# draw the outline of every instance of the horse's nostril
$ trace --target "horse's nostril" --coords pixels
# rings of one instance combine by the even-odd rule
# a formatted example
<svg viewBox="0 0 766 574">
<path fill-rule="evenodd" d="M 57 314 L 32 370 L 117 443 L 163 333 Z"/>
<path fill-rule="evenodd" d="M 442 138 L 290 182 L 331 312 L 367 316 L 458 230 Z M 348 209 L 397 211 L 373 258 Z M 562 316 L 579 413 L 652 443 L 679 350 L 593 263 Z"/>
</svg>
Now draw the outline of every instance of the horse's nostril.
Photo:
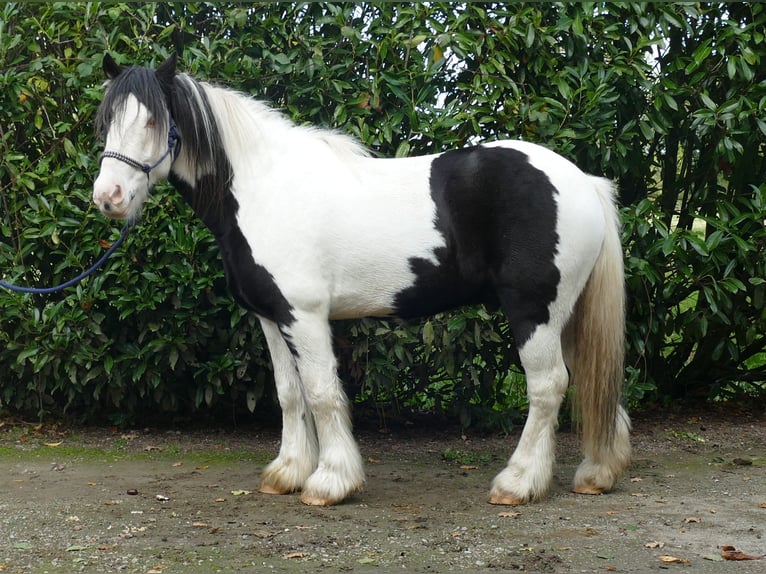
<svg viewBox="0 0 766 574">
<path fill-rule="evenodd" d="M 119 185 L 115 185 L 115 187 L 111 194 L 111 199 L 118 203 L 123 200 L 123 191 L 121 186 Z"/>
</svg>

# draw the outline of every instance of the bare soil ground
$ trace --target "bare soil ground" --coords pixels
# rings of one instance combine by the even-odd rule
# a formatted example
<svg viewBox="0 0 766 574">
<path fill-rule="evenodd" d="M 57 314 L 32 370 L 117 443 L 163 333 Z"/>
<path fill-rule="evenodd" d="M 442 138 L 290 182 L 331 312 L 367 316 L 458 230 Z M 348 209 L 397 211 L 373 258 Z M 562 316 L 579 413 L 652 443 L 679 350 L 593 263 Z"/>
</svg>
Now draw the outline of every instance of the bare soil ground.
<svg viewBox="0 0 766 574">
<path fill-rule="evenodd" d="M 593 497 L 572 494 L 568 489 L 580 455 L 576 436 L 560 431 L 555 486 L 547 501 L 519 507 L 495 507 L 485 502 L 492 476 L 500 470 L 519 437 L 517 432 L 508 437 L 462 434 L 459 428 L 409 428 L 391 433 L 361 432 L 359 438 L 368 476 L 366 490 L 337 508 L 316 508 L 300 505 L 297 495 L 271 496 L 257 493 L 259 472 L 278 449 L 277 430 L 151 430 L 79 429 L 0 423 L 0 573 L 22 574 L 89 572 L 98 573 L 183 574 L 245 572 L 444 572 L 462 570 L 477 572 L 650 572 L 664 570 L 745 574 L 766 572 L 766 559 L 734 561 L 727 545 L 753 558 L 766 553 L 766 414 L 644 415 L 633 422 L 634 463 L 614 493 Z"/>
</svg>

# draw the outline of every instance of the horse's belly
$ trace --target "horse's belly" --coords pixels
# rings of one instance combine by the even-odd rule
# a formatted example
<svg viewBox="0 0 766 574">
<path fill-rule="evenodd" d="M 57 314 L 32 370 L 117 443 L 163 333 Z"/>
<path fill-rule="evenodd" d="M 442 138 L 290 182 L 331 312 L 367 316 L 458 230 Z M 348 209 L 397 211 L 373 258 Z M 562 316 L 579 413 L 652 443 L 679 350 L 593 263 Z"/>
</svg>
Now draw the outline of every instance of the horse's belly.
<svg viewBox="0 0 766 574">
<path fill-rule="evenodd" d="M 395 256 L 388 252 L 387 257 L 381 257 L 360 265 L 361 259 L 350 266 L 345 265 L 329 279 L 330 286 L 330 319 L 343 319 L 367 317 L 384 317 L 394 314 L 394 303 L 398 293 L 414 284 L 416 277 L 411 268 L 409 256 L 402 254 Z"/>
</svg>

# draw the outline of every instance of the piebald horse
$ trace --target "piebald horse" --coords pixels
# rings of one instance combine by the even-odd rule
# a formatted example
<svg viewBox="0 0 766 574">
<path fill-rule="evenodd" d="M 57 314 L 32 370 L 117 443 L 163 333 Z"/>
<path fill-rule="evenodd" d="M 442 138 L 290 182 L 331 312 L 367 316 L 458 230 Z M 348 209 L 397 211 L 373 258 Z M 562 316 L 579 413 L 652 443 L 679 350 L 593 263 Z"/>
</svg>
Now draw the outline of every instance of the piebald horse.
<svg viewBox="0 0 766 574">
<path fill-rule="evenodd" d="M 568 385 L 573 383 L 585 457 L 574 476 L 574 492 L 594 494 L 610 491 L 630 462 L 629 419 L 621 404 L 624 345 L 624 288 L 623 263 L 613 185 L 607 180 L 586 174 L 569 161 L 544 147 L 520 141 L 498 141 L 426 156 L 395 159 L 375 158 L 352 138 L 330 130 L 299 126 L 247 95 L 197 80 L 177 71 L 175 54 L 154 70 L 143 67 L 123 68 L 107 54 L 102 61 L 108 85 L 97 115 L 97 126 L 106 141 L 92 200 L 106 217 L 135 221 L 152 186 L 167 178 L 213 233 L 221 253 L 228 285 L 235 300 L 258 316 L 268 344 L 283 421 L 280 453 L 261 473 L 260 492 L 281 494 L 300 491 L 302 503 L 333 506 L 359 491 L 365 482 L 363 461 L 352 433 L 348 400 L 338 379 L 329 320 L 365 317 L 420 317 L 469 304 L 499 305 L 507 317 L 526 377 L 529 411 L 517 448 L 491 485 L 490 503 L 519 504 L 544 497 L 552 482 L 557 414 Z"/>
</svg>

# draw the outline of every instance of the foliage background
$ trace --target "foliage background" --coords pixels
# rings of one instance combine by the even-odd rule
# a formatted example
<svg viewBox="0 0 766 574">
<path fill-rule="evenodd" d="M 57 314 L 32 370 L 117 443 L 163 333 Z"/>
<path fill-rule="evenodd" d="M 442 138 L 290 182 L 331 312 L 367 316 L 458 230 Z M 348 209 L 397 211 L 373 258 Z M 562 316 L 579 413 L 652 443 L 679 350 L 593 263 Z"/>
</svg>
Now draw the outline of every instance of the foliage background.
<svg viewBox="0 0 766 574">
<path fill-rule="evenodd" d="M 297 122 L 336 127 L 354 135 L 381 155 L 421 154 L 496 138 L 522 138 L 548 145 L 590 172 L 614 178 L 621 185 L 629 301 L 627 397 L 632 406 L 681 397 L 720 399 L 743 393 L 763 398 L 766 277 L 764 217 L 766 120 L 766 13 L 762 4 L 524 3 L 415 4 L 237 3 L 5 3 L 0 10 L 0 268 L 5 281 L 44 286 L 59 283 L 89 265 L 118 234 L 89 204 L 100 146 L 92 121 L 102 93 L 100 63 L 106 50 L 124 63 L 157 64 L 173 51 L 181 53 L 181 68 L 200 78 L 228 85 L 272 102 Z M 131 422 L 152 415 L 184 417 L 213 413 L 244 414 L 256 404 L 273 404 L 270 365 L 256 320 L 231 303 L 211 237 L 171 189 L 157 188 L 138 228 L 100 274 L 57 296 L 32 296 L 0 291 L 0 406 L 36 416 L 64 411 L 79 418 Z M 405 406 L 459 415 L 463 423 L 508 426 L 524 407 L 523 388 L 502 317 L 474 308 L 435 317 L 416 325 L 368 320 L 335 325 L 342 373 L 352 395 L 387 416 Z"/>
</svg>

